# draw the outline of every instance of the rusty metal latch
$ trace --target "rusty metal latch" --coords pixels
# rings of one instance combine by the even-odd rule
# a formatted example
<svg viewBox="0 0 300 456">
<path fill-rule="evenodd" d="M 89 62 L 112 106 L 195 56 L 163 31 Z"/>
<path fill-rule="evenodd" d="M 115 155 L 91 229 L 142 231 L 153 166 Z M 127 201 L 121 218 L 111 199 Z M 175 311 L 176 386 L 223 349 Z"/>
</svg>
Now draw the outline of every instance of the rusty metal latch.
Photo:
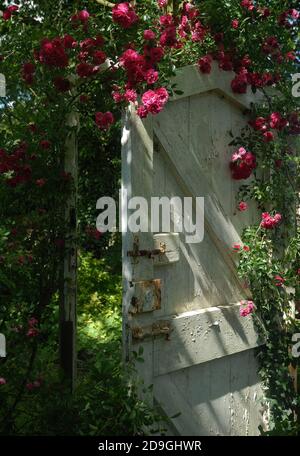
<svg viewBox="0 0 300 456">
<path fill-rule="evenodd" d="M 157 321 L 151 325 L 145 326 L 133 326 L 132 329 L 132 335 L 133 339 L 140 340 L 142 340 L 148 337 L 151 337 L 163 335 L 166 337 L 167 341 L 172 331 L 171 326 L 171 322 L 169 321 L 164 320 L 160 320 L 158 321 Z"/>
</svg>

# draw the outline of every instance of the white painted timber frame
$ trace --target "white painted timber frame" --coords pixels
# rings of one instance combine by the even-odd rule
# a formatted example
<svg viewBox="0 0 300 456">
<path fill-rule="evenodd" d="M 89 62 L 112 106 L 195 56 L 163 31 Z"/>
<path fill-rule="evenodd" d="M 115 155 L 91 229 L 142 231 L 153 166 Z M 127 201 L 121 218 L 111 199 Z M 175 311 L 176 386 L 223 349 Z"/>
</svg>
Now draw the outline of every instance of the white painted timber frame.
<svg viewBox="0 0 300 456">
<path fill-rule="evenodd" d="M 133 106 L 129 107 L 124 123 L 122 143 L 122 220 L 125 225 L 128 217 L 125 200 L 134 196 L 143 196 L 150 202 L 151 196 L 200 196 L 205 197 L 205 237 L 201 244 L 185 244 L 185 233 L 123 233 L 123 327 L 125 359 L 130 359 L 132 353 L 142 347 L 144 362 L 137 366 L 146 386 L 153 385 L 153 400 L 169 418 L 180 411 L 179 416 L 170 420 L 168 435 L 257 435 L 262 419 L 261 401 L 262 393 L 257 373 L 255 348 L 263 343 L 263 331 L 251 317 L 243 318 L 239 315 L 240 300 L 251 298 L 250 291 L 237 275 L 237 254 L 233 252 L 233 244 L 240 243 L 243 228 L 257 220 L 257 210 L 252 203 L 246 213 L 238 213 L 236 197 L 240 183 L 232 181 L 228 164 L 234 148 L 229 144 L 247 123 L 249 106 L 258 100 L 253 94 L 239 95 L 232 93 L 230 85 L 234 73 L 220 71 L 215 64 L 211 75 L 202 75 L 194 65 L 178 70 L 175 81 L 183 94 L 173 98 L 159 115 L 142 121 L 136 114 Z M 154 251 L 162 248 L 160 255 L 136 256 L 137 250 Z M 151 298 L 161 301 L 151 306 Z M 146 213 L 142 215 L 150 220 L 150 214 Z"/>
<path fill-rule="evenodd" d="M 5 97 L 6 95 L 6 79 L 4 75 L 2 74 L 0 74 L 0 97 Z"/>
</svg>

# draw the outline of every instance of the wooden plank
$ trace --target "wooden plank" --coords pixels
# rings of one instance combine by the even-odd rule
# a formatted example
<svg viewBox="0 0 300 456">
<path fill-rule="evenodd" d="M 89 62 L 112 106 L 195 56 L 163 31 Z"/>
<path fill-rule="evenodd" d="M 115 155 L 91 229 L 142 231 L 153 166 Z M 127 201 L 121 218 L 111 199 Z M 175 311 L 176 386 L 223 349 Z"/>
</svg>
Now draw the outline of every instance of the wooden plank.
<svg viewBox="0 0 300 456">
<path fill-rule="evenodd" d="M 155 266 L 155 277 L 161 278 L 164 284 L 164 295 L 162 301 L 162 305 L 166 315 L 171 315 L 185 311 L 213 306 L 223 305 L 228 302 L 236 302 L 245 297 L 245 291 L 240 289 L 240 284 L 235 285 L 232 281 L 230 268 L 224 266 L 222 256 L 210 236 L 206 233 L 204 241 L 199 244 L 186 244 L 185 239 L 185 233 L 179 233 L 179 246 L 180 262 L 177 264 L 169 264 L 159 268 Z M 168 183 L 168 186 L 163 185 L 162 191 L 158 181 L 155 187 L 157 196 L 161 190 L 161 194 L 170 197 L 176 195 L 182 198 L 191 195 L 182 183 L 176 174 L 176 171 L 168 161 L 168 157 L 163 150 L 161 145 L 158 144 L 155 149 L 160 157 L 160 161 L 156 161 L 155 165 L 162 167 L 165 171 L 165 179 Z M 179 127 L 179 133 L 181 136 L 181 131 Z"/>
<path fill-rule="evenodd" d="M 251 316 L 242 319 L 239 314 L 240 303 L 231 305 L 217 308 L 213 307 L 185 313 L 175 318 L 171 319 L 172 331 L 169 339 L 167 342 L 158 338 L 154 341 L 154 375 L 158 376 L 182 369 L 253 348 L 263 344 L 264 340 L 258 336 L 256 327 Z"/>
<path fill-rule="evenodd" d="M 232 72 L 225 72 L 219 68 L 217 63 L 213 61 L 211 74 L 204 74 L 199 71 L 197 65 L 190 65 L 177 70 L 177 73 L 172 82 L 177 84 L 177 89 L 184 92 L 179 95 L 175 94 L 171 101 L 176 101 L 180 99 L 197 95 L 201 93 L 214 91 L 219 93 L 242 110 L 250 108 L 252 103 L 257 102 L 261 99 L 262 95 L 258 93 L 255 95 L 251 92 L 249 88 L 246 94 L 237 94 L 231 91 L 231 82 L 236 75 Z"/>
<path fill-rule="evenodd" d="M 230 395 L 228 394 L 230 390 L 230 357 L 226 356 L 216 360 L 216 361 L 207 363 L 209 369 L 210 377 L 209 403 L 210 407 L 210 415 L 209 419 L 210 427 L 210 431 L 212 435 L 226 436 L 230 434 Z"/>
<path fill-rule="evenodd" d="M 237 275 L 236 267 L 237 263 L 232 254 L 232 246 L 236 243 L 241 243 L 240 236 L 232 222 L 228 216 L 224 211 L 205 174 L 201 172 L 201 162 L 195 155 L 189 154 L 187 160 L 185 151 L 189 150 L 188 145 L 180 126 L 172 121 L 173 114 L 176 110 L 176 103 L 170 105 L 169 109 L 160 114 L 154 122 L 155 133 L 161 143 L 170 167 L 187 194 L 194 197 L 199 196 L 205 197 L 205 233 L 209 235 L 218 249 L 226 265 L 232 272 L 233 279 L 238 287 L 242 287 L 240 281 Z M 248 290 L 243 290 L 244 295 L 250 297 Z M 230 179 L 229 166 L 228 168 L 228 179 Z"/>
<path fill-rule="evenodd" d="M 187 398 L 186 392 L 185 388 L 186 384 L 176 382 L 173 375 L 165 375 L 155 379 L 154 390 L 154 394 L 156 399 L 168 417 L 170 417 L 180 413 L 180 415 L 173 419 L 171 421 L 175 428 L 177 435 L 188 436 L 199 436 L 201 427 L 200 418 L 198 411 L 193 409 L 192 403 Z"/>
<path fill-rule="evenodd" d="M 130 309 L 135 290 L 134 283 L 153 279 L 153 261 L 145 257 L 134 258 L 128 257 L 127 252 L 133 250 L 134 242 L 138 242 L 140 250 L 153 250 L 154 243 L 152 233 L 133 233 L 125 229 L 127 224 L 129 212 L 127 208 L 128 200 L 136 195 L 149 199 L 153 191 L 153 152 L 152 119 L 142 121 L 135 113 L 132 105 L 128 110 L 125 116 L 122 140 L 122 182 L 121 197 L 122 225 L 123 229 L 122 240 L 123 280 L 123 353 L 125 361 L 132 359 L 132 351 L 138 352 L 142 346 L 144 363 L 136 363 L 137 373 L 144 381 L 145 386 L 150 386 L 153 382 L 153 342 L 152 337 L 142 343 L 134 341 L 132 337 L 132 327 L 150 325 L 153 320 L 148 313 L 132 315 Z M 149 214 L 142 215 L 148 219 L 150 224 Z M 143 388 L 141 384 L 141 397 Z"/>
<path fill-rule="evenodd" d="M 243 352 L 220 358 L 184 369 L 156 377 L 154 387 L 155 396 L 165 413 L 170 416 L 180 412 L 179 416 L 171 420 L 174 427 L 180 435 L 216 436 L 225 435 L 258 435 L 258 425 L 260 421 L 260 413 L 259 400 L 261 392 L 257 378 L 252 375 L 256 368 L 253 350 L 248 350 Z"/>
<path fill-rule="evenodd" d="M 177 174 L 183 187 L 186 187 L 187 193 L 194 197 L 205 197 L 205 214 L 211 227 L 218 237 L 227 247 L 231 248 L 234 242 L 239 242 L 238 234 L 230 220 L 229 220 L 212 188 L 207 176 L 202 172 L 201 161 L 199 156 L 189 153 L 189 140 L 185 138 L 181 126 L 173 121 L 173 115 L 177 110 L 176 104 L 172 104 L 170 108 L 159 115 L 155 120 L 154 124 L 155 132 L 168 158 L 171 167 L 173 167 L 174 174 Z M 229 166 L 228 168 L 228 179 L 230 180 Z"/>
<path fill-rule="evenodd" d="M 230 366 L 230 417 L 230 431 L 228 435 L 236 436 L 239 435 L 252 436 L 259 435 L 258 425 L 262 423 L 261 406 L 260 401 L 262 393 L 259 383 L 257 372 L 258 367 L 255 358 L 253 349 L 244 352 L 238 353 L 228 358 L 228 363 Z"/>
</svg>

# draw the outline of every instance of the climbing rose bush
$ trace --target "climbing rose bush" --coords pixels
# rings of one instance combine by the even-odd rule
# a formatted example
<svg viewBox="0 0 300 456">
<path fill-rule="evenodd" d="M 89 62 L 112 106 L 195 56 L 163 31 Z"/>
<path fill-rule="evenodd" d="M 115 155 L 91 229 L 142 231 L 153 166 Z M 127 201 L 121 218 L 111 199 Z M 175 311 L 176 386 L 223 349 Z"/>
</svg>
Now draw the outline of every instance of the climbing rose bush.
<svg viewBox="0 0 300 456">
<path fill-rule="evenodd" d="M 240 261 L 239 273 L 253 294 L 253 300 L 242 304 L 240 315 L 250 318 L 259 315 L 264 323 L 267 343 L 261 350 L 261 371 L 269 396 L 275 423 L 289 432 L 293 432 L 293 418 L 298 406 L 287 369 L 294 363 L 290 354 L 290 335 L 296 331 L 295 319 L 290 316 L 288 289 L 295 288 L 294 299 L 299 300 L 299 230 L 295 228 L 295 207 L 299 203 L 295 189 L 299 187 L 299 158 L 292 140 L 300 133 L 299 107 L 291 97 L 292 84 L 290 75 L 294 73 L 298 62 L 296 33 L 299 20 L 297 2 L 290 1 L 288 5 L 277 1 L 257 2 L 250 0 L 222 2 L 213 0 L 175 2 L 173 12 L 167 0 L 153 0 L 145 2 L 116 2 L 113 8 L 94 2 L 78 2 L 75 10 L 73 3 L 25 2 L 5 6 L 0 20 L 1 36 L 0 70 L 8 79 L 8 97 L 3 101 L 1 126 L 0 173 L 1 212 L 0 243 L 1 319 L 12 341 L 12 364 L 8 361 L 0 372 L 0 385 L 16 403 L 15 407 L 1 395 L 0 421 L 14 423 L 22 397 L 36 394 L 46 388 L 45 372 L 41 372 L 40 348 L 48 337 L 47 324 L 53 318 L 52 301 L 59 291 L 60 279 L 58 274 L 67 240 L 64 216 L 64 203 L 73 186 L 73 177 L 64 172 L 64 153 L 66 137 L 74 128 L 67 125 L 66 119 L 70 112 L 78 114 L 80 121 L 78 136 L 85 155 L 88 143 L 101 144 L 105 142 L 125 107 L 131 102 L 141 118 L 160 114 L 170 97 L 180 93 L 171 81 L 176 68 L 193 64 L 201 77 L 209 78 L 212 71 L 230 72 L 228 88 L 238 100 L 241 95 L 255 93 L 263 95 L 265 101 L 253 106 L 248 127 L 228 145 L 228 176 L 241 184 L 236 206 L 243 218 L 249 201 L 255 201 L 262 215 L 260 220 L 245 230 L 241 244 L 233 246 L 234 254 Z M 88 224 L 82 228 L 88 238 L 98 243 L 103 238 Z M 92 159 L 105 163 L 110 158 L 102 156 Z M 13 309 L 11 321 L 7 321 L 8 309 Z M 275 90 L 278 96 L 269 95 Z"/>
</svg>

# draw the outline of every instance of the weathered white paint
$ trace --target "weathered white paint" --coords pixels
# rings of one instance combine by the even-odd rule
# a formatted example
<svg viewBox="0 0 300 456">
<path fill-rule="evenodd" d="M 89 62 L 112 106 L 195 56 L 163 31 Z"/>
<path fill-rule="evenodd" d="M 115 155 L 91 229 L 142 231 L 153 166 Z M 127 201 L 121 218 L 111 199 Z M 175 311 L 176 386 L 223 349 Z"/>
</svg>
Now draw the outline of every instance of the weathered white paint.
<svg viewBox="0 0 300 456">
<path fill-rule="evenodd" d="M 174 100 L 190 97 L 204 93 L 210 92 L 210 91 L 219 93 L 223 97 L 227 98 L 232 103 L 242 109 L 249 109 L 252 103 L 256 102 L 260 97 L 259 93 L 254 96 L 250 91 L 242 95 L 231 92 L 231 82 L 234 76 L 232 72 L 225 72 L 219 68 L 217 62 L 212 62 L 212 72 L 209 74 L 204 74 L 200 73 L 196 65 L 194 66 L 188 66 L 178 70 L 174 81 L 183 93 L 179 95 L 174 95 Z"/>
<path fill-rule="evenodd" d="M 176 262 L 178 262 L 180 258 L 180 249 L 179 251 L 180 242 L 179 233 L 160 233 L 153 236 L 154 240 L 154 249 L 162 249 L 162 254 L 154 256 L 154 265 L 157 266 L 161 265 L 161 266 Z"/>
<path fill-rule="evenodd" d="M 129 109 L 124 122 L 122 141 L 122 186 L 121 190 L 122 198 L 122 220 L 126 226 L 127 215 L 124 211 L 124 207 L 128 207 L 128 200 L 135 195 L 141 196 L 149 199 L 153 191 L 153 146 L 152 119 L 148 119 L 144 123 Z M 128 257 L 127 252 L 133 249 L 134 242 L 138 237 L 140 249 L 146 249 L 153 250 L 153 237 L 151 233 L 145 233 L 141 236 L 136 236 L 129 232 L 123 234 L 122 240 L 123 274 L 123 320 L 124 352 L 125 360 L 129 359 L 131 350 L 138 347 L 132 347 L 132 340 L 130 327 L 132 324 L 132 315 L 130 311 L 134 294 L 134 282 L 153 279 L 154 275 L 153 268 L 153 262 L 145 258 L 140 258 L 138 262 Z M 148 368 L 153 364 L 153 356 L 152 341 L 146 341 L 143 345 L 143 355 L 145 363 L 139 366 L 139 372 L 147 385 L 152 384 L 153 375 L 152 370 Z M 146 314 L 137 314 L 134 320 L 144 325 L 149 324 L 152 317 Z M 127 204 L 125 204 L 125 198 L 127 198 Z"/>
<path fill-rule="evenodd" d="M 182 369 L 229 355 L 237 353 L 257 347 L 258 344 L 264 342 L 259 337 L 254 327 L 252 319 L 248 318 L 241 318 L 239 315 L 239 304 L 234 305 L 214 307 L 186 312 L 174 317 L 171 322 L 172 324 L 172 331 L 170 339 L 167 344 L 163 339 L 159 339 L 154 340 L 154 375 L 161 375 Z"/>
<path fill-rule="evenodd" d="M 2 334 L 0 334 L 0 359 L 2 356 L 2 358 L 6 357 L 6 339 L 4 335 Z"/>
<path fill-rule="evenodd" d="M 133 237 L 129 232 L 123 236 L 124 315 L 124 336 L 127 358 L 133 348 L 136 352 L 141 345 L 144 350 L 144 364 L 137 366 L 147 385 L 154 384 L 154 398 L 169 417 L 180 411 L 180 417 L 172 420 L 168 433 L 183 435 L 255 435 L 259 433 L 261 392 L 253 349 L 263 343 L 251 317 L 243 318 L 239 316 L 239 300 L 252 297 L 237 275 L 237 254 L 233 252 L 232 245 L 239 242 L 243 227 L 257 220 L 256 208 L 252 205 L 246 213 L 236 211 L 236 194 L 239 184 L 231 179 L 228 165 L 233 148 L 229 146 L 233 136 L 239 134 L 247 119 L 245 111 L 255 99 L 252 94 L 237 96 L 229 91 L 232 75 L 215 68 L 211 75 L 201 75 L 195 67 L 187 67 L 179 71 L 176 81 L 185 94 L 176 96 L 159 115 L 144 122 L 137 118 L 133 109 L 129 110 L 124 129 L 123 144 L 123 190 L 127 190 L 128 196 L 161 197 L 205 197 L 205 238 L 201 244 L 186 244 L 185 233 L 175 233 L 173 222 L 172 233 L 140 233 Z M 134 284 L 156 279 L 161 281 L 161 306 L 155 310 L 135 314 L 129 311 L 135 292 Z M 127 251 L 132 250 L 134 241 L 138 243 L 140 249 L 165 249 L 164 253 L 151 257 L 128 258 Z M 143 340 L 133 339 L 131 332 L 149 335 Z M 154 323 L 156 335 L 162 327 L 161 335 L 150 336 Z M 123 221 L 128 216 L 123 213 Z"/>
</svg>

